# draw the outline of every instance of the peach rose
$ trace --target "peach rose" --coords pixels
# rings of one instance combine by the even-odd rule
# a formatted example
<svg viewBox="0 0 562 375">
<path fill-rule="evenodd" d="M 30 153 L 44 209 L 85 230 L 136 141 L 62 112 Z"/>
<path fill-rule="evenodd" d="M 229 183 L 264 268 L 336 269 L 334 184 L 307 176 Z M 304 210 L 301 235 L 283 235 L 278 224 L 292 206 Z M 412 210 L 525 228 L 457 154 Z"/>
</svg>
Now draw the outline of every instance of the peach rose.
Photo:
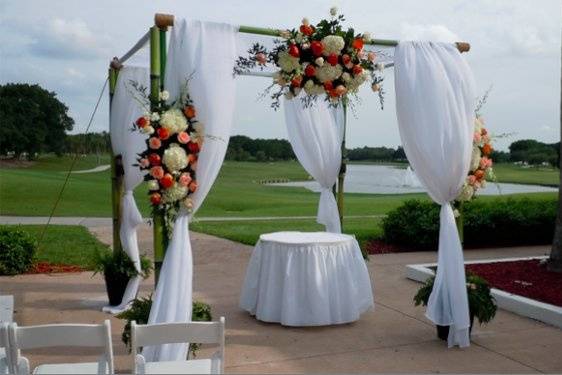
<svg viewBox="0 0 562 375">
<path fill-rule="evenodd" d="M 177 135 L 177 137 L 178 141 L 183 144 L 188 144 L 186 143 L 190 142 L 191 138 L 187 132 L 183 131 Z"/>
<path fill-rule="evenodd" d="M 179 182 L 182 186 L 187 187 L 192 182 L 192 178 L 189 173 L 183 173 L 179 178 Z"/>
<path fill-rule="evenodd" d="M 367 56 L 369 61 L 374 62 L 376 59 L 376 54 L 373 52 L 369 52 Z"/>
<path fill-rule="evenodd" d="M 189 189 L 191 192 L 195 192 L 197 190 L 197 186 L 198 187 L 196 182 L 194 181 L 189 184 Z"/>
<path fill-rule="evenodd" d="M 149 147 L 152 149 L 159 149 L 161 146 L 161 140 L 155 137 L 151 137 L 149 140 Z"/>
<path fill-rule="evenodd" d="M 164 175 L 164 171 L 162 167 L 160 166 L 155 166 L 150 169 L 150 173 L 153 177 L 157 179 L 161 179 Z"/>
<path fill-rule="evenodd" d="M 474 142 L 478 143 L 480 142 L 482 138 L 480 132 L 474 132 L 474 134 L 473 138 Z"/>
<path fill-rule="evenodd" d="M 468 178 L 468 184 L 470 185 L 474 185 L 477 180 L 475 176 L 473 175 L 469 175 Z"/>
<path fill-rule="evenodd" d="M 143 159 L 140 159 L 139 163 L 141 167 L 145 168 L 149 166 L 150 164 L 149 160 L 145 158 L 141 158 Z"/>
</svg>

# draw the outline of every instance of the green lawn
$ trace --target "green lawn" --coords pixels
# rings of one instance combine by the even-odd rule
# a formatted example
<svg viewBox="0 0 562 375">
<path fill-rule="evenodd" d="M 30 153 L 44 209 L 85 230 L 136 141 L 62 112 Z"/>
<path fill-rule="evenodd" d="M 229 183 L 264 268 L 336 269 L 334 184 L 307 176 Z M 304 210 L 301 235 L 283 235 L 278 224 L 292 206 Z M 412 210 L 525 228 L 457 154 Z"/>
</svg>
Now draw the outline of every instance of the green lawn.
<svg viewBox="0 0 562 375">
<path fill-rule="evenodd" d="M 88 269 L 92 268 L 92 263 L 95 258 L 96 252 L 108 247 L 94 237 L 85 227 L 77 226 L 51 225 L 48 228 L 42 241 L 38 243 L 38 247 L 36 255 L 36 261 L 41 262 L 48 262 L 54 264 L 78 265 Z M 27 225 L 23 226 L 8 226 L 11 227 L 16 227 L 27 232 L 39 241 L 44 226 L 40 225 Z"/>
<path fill-rule="evenodd" d="M 510 183 L 531 184 L 559 187 L 560 181 L 560 172 L 558 169 L 547 167 L 524 167 L 511 164 L 496 164 L 494 167 L 494 171 L 497 176 L 498 182 Z"/>
</svg>

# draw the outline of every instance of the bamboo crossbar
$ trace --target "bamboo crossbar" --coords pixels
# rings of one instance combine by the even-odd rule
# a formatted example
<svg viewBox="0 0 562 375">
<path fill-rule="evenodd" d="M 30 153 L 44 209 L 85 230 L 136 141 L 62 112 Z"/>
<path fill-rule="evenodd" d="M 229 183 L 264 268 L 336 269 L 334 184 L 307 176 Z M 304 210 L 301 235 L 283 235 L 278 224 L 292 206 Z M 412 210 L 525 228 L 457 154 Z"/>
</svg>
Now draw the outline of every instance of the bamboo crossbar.
<svg viewBox="0 0 562 375">
<path fill-rule="evenodd" d="M 268 28 L 264 28 L 251 26 L 243 26 L 245 25 L 239 27 L 239 32 L 260 35 L 279 37 L 284 30 Z M 170 14 L 155 13 L 155 25 L 161 28 L 166 28 L 174 25 L 174 16 Z M 384 39 L 374 39 L 365 44 L 383 46 L 396 46 L 399 42 L 398 40 Z M 470 51 L 470 44 L 466 42 L 455 42 L 456 46 L 461 53 Z"/>
</svg>

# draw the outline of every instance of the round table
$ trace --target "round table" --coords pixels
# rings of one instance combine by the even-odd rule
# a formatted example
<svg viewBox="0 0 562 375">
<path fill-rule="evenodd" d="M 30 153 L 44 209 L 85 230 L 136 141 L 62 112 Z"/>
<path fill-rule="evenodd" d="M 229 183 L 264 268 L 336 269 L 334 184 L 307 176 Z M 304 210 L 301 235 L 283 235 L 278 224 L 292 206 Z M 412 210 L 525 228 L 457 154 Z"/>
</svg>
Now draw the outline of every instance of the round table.
<svg viewBox="0 0 562 375">
<path fill-rule="evenodd" d="M 315 326 L 348 323 L 358 320 L 361 314 L 374 305 L 370 277 L 359 246 L 355 238 L 349 235 L 323 232 L 304 233 L 300 232 L 278 232 L 261 235 L 255 247 L 248 266 L 240 300 L 240 307 L 253 315 L 259 320 L 267 322 L 277 322 L 287 326 Z"/>
</svg>

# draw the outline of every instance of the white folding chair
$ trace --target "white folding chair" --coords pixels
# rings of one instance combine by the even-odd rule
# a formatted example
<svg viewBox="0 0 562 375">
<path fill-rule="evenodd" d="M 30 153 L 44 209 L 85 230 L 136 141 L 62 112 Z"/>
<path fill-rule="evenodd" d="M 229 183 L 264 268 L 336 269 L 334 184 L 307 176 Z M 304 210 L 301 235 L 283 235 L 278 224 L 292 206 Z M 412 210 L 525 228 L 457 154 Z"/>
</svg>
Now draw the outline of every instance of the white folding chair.
<svg viewBox="0 0 562 375">
<path fill-rule="evenodd" d="M 30 373 L 30 367 L 28 359 L 22 356 L 20 350 L 51 347 L 89 347 L 100 348 L 100 356 L 98 362 L 84 363 L 41 364 L 34 369 L 33 374 L 114 374 L 110 320 L 106 320 L 103 324 L 96 325 L 88 324 L 60 324 L 19 327 L 14 323 L 9 328 L 9 337 L 12 357 L 16 375 L 26 375 Z"/>
<path fill-rule="evenodd" d="M 221 317 L 218 322 L 169 323 L 146 325 L 137 325 L 135 321 L 131 322 L 131 335 L 133 368 L 135 374 L 224 374 L 225 325 L 225 318 Z M 219 344 L 219 350 L 209 359 L 186 360 L 180 361 L 146 362 L 145 357 L 138 352 L 141 347 L 175 343 L 186 343 Z"/>
<path fill-rule="evenodd" d="M 0 374 L 11 374 L 15 372 L 11 359 L 10 347 L 8 337 L 8 323 L 0 322 Z"/>
</svg>

